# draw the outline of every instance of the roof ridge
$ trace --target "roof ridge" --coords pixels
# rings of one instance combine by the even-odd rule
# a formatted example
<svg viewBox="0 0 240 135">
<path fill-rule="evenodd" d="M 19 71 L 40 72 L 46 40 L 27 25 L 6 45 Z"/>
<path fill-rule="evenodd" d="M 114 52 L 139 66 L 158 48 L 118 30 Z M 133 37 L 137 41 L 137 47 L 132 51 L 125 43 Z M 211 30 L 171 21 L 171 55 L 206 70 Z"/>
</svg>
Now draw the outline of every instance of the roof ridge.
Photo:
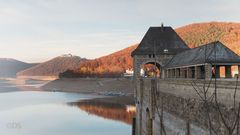
<svg viewBox="0 0 240 135">
<path fill-rule="evenodd" d="M 184 51 L 175 55 L 166 65 L 165 68 L 178 67 L 183 66 L 200 64 L 216 62 L 236 63 L 236 62 L 240 63 L 240 57 L 233 51 L 227 47 L 222 43 L 219 41 L 215 41 L 192 49 Z M 217 49 L 216 47 L 217 54 L 221 54 L 220 55 L 216 55 L 216 60 L 213 61 L 214 53 L 213 55 L 215 48 L 214 50 L 214 45 L 216 45 Z M 185 58 L 188 54 L 188 58 L 187 59 Z M 200 50 L 205 49 L 202 51 Z M 210 45 L 210 49 L 209 47 Z M 189 58 L 191 59 L 188 59 Z"/>
</svg>

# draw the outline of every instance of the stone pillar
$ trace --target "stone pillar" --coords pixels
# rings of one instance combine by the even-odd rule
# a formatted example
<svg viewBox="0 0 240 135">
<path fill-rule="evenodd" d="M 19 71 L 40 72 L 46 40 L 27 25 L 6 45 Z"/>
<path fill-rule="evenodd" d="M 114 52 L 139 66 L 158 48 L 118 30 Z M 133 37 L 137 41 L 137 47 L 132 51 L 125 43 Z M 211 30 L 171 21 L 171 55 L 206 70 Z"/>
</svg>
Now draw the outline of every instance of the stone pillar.
<svg viewBox="0 0 240 135">
<path fill-rule="evenodd" d="M 195 66 L 195 79 L 204 79 L 202 77 L 201 66 Z"/>
<path fill-rule="evenodd" d="M 167 72 L 167 78 L 170 78 L 171 74 L 170 69 L 168 69 Z"/>
<path fill-rule="evenodd" d="M 184 78 L 184 69 L 182 68 L 180 68 L 180 78 Z"/>
<path fill-rule="evenodd" d="M 139 62 L 138 63 L 137 59 L 135 55 L 133 59 L 134 71 L 134 79 L 140 78 L 141 75 L 140 74 L 141 66 Z"/>
<path fill-rule="evenodd" d="M 169 71 L 171 70 L 167 69 L 167 73 L 166 78 L 171 78 L 169 76 L 170 72 Z"/>
<path fill-rule="evenodd" d="M 232 78 L 231 66 L 227 65 L 226 67 L 225 65 L 225 77 L 228 78 Z"/>
<path fill-rule="evenodd" d="M 182 78 L 182 71 L 180 67 L 179 70 L 178 69 L 179 72 L 179 76 L 178 74 L 179 78 Z"/>
<path fill-rule="evenodd" d="M 172 78 L 172 69 L 169 69 L 169 78 Z"/>
<path fill-rule="evenodd" d="M 212 65 L 210 64 L 205 64 L 205 79 L 211 79 L 212 77 Z"/>
<path fill-rule="evenodd" d="M 172 69 L 173 73 L 173 78 L 176 78 L 176 69 L 174 69 L 176 68 Z"/>
<path fill-rule="evenodd" d="M 198 66 L 193 67 L 195 68 L 195 79 L 198 79 Z"/>
<path fill-rule="evenodd" d="M 180 74 L 180 71 L 177 67 L 176 69 L 176 78 L 179 78 L 180 77 L 179 72 Z"/>
<path fill-rule="evenodd" d="M 143 102 L 144 98 L 143 93 L 145 90 L 144 81 L 141 77 L 141 79 L 138 79 L 138 82 L 140 83 L 136 84 L 140 86 L 136 89 L 138 89 L 137 97 L 137 101 L 134 101 L 137 103 L 136 108 L 136 128 L 135 132 L 136 130 L 136 135 L 141 135 L 142 131 L 142 116 L 143 118 L 142 114 L 143 115 L 142 113 L 144 109 L 143 108 Z"/>
<path fill-rule="evenodd" d="M 165 73 L 166 75 L 165 71 L 166 73 L 165 69 L 162 69 L 161 67 L 161 71 L 160 76 L 163 80 L 165 77 Z"/>
<path fill-rule="evenodd" d="M 184 68 L 184 78 L 188 78 L 188 68 Z"/>
<path fill-rule="evenodd" d="M 174 71 L 175 73 L 174 74 L 174 78 L 177 78 L 177 69 L 175 67 Z"/>
<path fill-rule="evenodd" d="M 187 69 L 188 73 L 188 78 L 192 78 L 192 72 L 193 74 L 192 67 L 188 67 Z"/>
</svg>

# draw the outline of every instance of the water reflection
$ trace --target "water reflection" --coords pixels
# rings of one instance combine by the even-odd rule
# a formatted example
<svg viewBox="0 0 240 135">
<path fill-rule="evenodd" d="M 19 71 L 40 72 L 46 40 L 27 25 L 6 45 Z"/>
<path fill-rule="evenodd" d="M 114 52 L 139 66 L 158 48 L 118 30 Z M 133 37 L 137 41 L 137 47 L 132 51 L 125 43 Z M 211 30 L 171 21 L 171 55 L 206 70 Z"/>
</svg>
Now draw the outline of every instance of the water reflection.
<svg viewBox="0 0 240 135">
<path fill-rule="evenodd" d="M 131 126 L 130 124 L 135 111 L 131 111 L 130 107 L 126 105 L 133 105 L 134 102 L 125 97 L 111 98 L 102 98 L 102 96 L 94 95 L 87 95 L 75 93 L 55 92 L 48 92 L 40 91 L 39 86 L 46 82 L 38 82 L 34 80 L 26 81 L 27 80 L 7 79 L 0 79 L 0 135 L 72 135 L 123 135 L 131 134 Z M 38 91 L 31 91 L 36 90 Z"/>
<path fill-rule="evenodd" d="M 130 125 L 131 123 L 132 125 L 132 119 L 134 116 L 136 111 L 134 106 L 133 105 L 133 101 L 131 97 L 113 97 L 111 98 L 102 98 L 83 100 L 76 102 L 68 103 L 68 105 L 76 106 L 80 108 L 82 110 L 86 111 L 88 114 L 93 115 L 99 116 L 104 118 L 123 122 Z M 119 100 L 123 101 L 125 102 L 118 102 Z"/>
<path fill-rule="evenodd" d="M 40 87 L 49 82 L 50 81 L 43 81 L 28 79 L 9 78 L 0 78 L 0 92 L 6 92 L 23 91 L 40 91 L 41 89 Z"/>
</svg>

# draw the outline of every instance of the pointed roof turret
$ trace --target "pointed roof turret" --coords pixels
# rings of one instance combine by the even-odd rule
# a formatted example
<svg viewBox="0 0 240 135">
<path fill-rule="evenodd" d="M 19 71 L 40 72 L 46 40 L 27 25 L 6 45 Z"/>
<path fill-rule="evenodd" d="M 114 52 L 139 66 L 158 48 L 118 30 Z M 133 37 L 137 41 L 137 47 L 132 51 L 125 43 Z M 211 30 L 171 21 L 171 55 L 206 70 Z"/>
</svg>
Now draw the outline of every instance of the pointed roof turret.
<svg viewBox="0 0 240 135">
<path fill-rule="evenodd" d="M 143 55 L 154 54 L 154 48 L 156 49 L 155 52 L 157 54 L 167 54 L 165 53 L 172 54 L 176 54 L 185 50 L 188 50 L 189 48 L 186 44 L 171 27 L 167 27 L 162 25 L 161 27 L 150 27 L 138 47 L 133 51 L 131 55 L 133 56 L 136 55 Z M 155 48 L 154 46 L 155 44 Z"/>
</svg>

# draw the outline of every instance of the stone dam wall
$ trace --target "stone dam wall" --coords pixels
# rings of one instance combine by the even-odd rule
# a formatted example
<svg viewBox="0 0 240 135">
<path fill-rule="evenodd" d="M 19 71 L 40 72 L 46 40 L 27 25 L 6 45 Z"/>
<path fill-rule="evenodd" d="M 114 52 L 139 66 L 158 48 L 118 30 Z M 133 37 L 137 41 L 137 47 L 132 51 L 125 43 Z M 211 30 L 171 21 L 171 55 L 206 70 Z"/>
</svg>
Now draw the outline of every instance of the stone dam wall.
<svg viewBox="0 0 240 135">
<path fill-rule="evenodd" d="M 240 87 L 240 83 L 234 80 L 216 80 L 216 87 L 215 86 L 215 80 L 192 80 L 156 79 L 158 80 L 144 78 L 136 80 L 135 85 L 135 92 L 137 108 L 136 121 L 136 135 L 191 135 L 202 135 L 217 134 L 221 135 L 232 134 L 237 134 L 239 126 L 239 121 L 238 104 L 240 101 L 240 89 L 236 85 Z M 218 104 L 216 104 L 214 94 L 216 88 L 216 90 Z M 236 96 L 234 105 L 234 94 Z M 204 95 L 207 100 L 203 100 Z M 207 94 L 203 93 L 207 90 Z"/>
</svg>

